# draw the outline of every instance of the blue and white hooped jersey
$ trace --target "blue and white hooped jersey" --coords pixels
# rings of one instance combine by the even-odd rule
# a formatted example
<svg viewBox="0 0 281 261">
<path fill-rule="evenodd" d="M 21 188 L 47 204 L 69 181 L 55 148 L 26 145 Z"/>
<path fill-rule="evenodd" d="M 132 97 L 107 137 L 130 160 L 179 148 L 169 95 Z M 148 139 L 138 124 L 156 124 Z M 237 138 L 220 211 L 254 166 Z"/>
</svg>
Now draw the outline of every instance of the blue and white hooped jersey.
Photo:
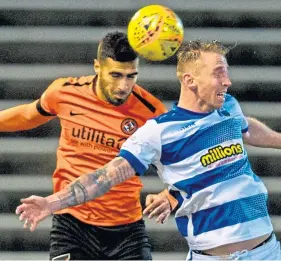
<svg viewBox="0 0 281 261">
<path fill-rule="evenodd" d="M 119 155 L 127 159 L 139 174 L 143 174 L 151 162 L 158 167 L 159 175 L 163 182 L 168 184 L 170 189 L 174 190 L 180 206 L 176 214 L 176 221 L 179 231 L 187 239 L 191 249 L 198 250 L 210 249 L 222 245 L 252 239 L 270 233 L 273 229 L 267 209 L 267 191 L 261 179 L 253 173 L 243 143 L 242 134 L 247 131 L 248 124 L 236 99 L 228 94 L 221 109 L 208 113 L 195 113 L 176 106 L 170 111 L 154 119 L 150 120 L 126 141 L 123 145 Z"/>
</svg>

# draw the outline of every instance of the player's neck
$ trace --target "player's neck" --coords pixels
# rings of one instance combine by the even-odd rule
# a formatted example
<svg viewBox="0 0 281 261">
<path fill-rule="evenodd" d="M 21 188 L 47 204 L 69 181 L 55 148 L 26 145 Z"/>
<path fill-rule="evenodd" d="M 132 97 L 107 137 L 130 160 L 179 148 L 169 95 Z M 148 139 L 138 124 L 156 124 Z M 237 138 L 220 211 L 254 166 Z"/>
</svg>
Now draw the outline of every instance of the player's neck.
<svg viewBox="0 0 281 261">
<path fill-rule="evenodd" d="M 180 98 L 179 97 L 178 107 L 180 107 L 187 110 L 198 113 L 208 113 L 213 111 L 215 109 L 211 108 L 201 101 L 191 92 L 185 93 L 187 92 L 181 91 Z"/>
<path fill-rule="evenodd" d="M 95 95 L 96 95 L 98 99 L 104 101 L 104 102 L 108 102 L 100 87 L 98 78 L 96 75 L 96 79 L 93 83 L 93 91 Z"/>
</svg>

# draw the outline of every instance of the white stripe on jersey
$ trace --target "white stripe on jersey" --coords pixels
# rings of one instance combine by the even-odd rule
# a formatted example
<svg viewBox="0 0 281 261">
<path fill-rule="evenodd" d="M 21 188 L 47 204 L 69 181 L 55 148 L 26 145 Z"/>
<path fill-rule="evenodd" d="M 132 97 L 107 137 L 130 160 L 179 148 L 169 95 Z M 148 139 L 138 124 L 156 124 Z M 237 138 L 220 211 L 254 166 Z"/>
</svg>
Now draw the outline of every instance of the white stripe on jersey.
<svg viewBox="0 0 281 261">
<path fill-rule="evenodd" d="M 229 226 L 205 233 L 203 233 L 195 237 L 193 236 L 185 237 L 188 241 L 190 248 L 196 250 L 203 250 L 215 248 L 219 245 L 223 244 L 227 244 L 244 241 L 248 240 L 254 237 L 259 237 L 264 235 L 264 230 L 268 231 L 272 231 L 273 229 L 269 216 L 264 217 L 260 218 L 243 223 L 243 227 L 241 229 L 241 224 L 237 224 L 232 226 Z M 190 224 L 188 234 L 191 235 L 193 230 L 192 221 Z M 255 233 L 254 236 L 251 231 L 254 227 Z M 237 235 L 234 237 L 228 237 L 233 234 Z M 261 223 L 266 225 L 263 227 L 260 226 Z"/>
</svg>

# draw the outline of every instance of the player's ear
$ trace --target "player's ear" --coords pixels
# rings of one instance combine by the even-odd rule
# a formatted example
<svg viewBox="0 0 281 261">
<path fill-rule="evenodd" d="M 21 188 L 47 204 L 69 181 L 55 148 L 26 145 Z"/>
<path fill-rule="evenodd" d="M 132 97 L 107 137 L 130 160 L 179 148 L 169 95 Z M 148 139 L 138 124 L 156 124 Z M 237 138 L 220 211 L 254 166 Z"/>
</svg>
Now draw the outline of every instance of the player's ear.
<svg viewBox="0 0 281 261">
<path fill-rule="evenodd" d="M 183 82 L 185 86 L 189 87 L 194 85 L 194 79 L 192 74 L 190 73 L 184 73 L 182 77 L 182 82 Z"/>
<path fill-rule="evenodd" d="M 98 75 L 100 72 L 100 64 L 98 60 L 96 59 L 94 59 L 94 70 L 96 75 Z"/>
</svg>

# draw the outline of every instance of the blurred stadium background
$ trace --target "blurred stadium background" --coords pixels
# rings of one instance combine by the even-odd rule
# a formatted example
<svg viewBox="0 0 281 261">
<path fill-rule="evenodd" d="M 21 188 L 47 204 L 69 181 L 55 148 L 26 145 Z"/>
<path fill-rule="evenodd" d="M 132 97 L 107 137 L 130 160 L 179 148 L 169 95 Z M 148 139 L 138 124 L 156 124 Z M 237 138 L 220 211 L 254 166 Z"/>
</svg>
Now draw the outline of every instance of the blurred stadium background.
<svg viewBox="0 0 281 261">
<path fill-rule="evenodd" d="M 241 102 L 245 115 L 258 118 L 276 130 L 281 131 L 281 39 L 281 0 L 164 0 L 160 1 L 126 0 L 47 0 L 0 0 L 0 109 L 4 109 L 39 98 L 44 89 L 57 77 L 87 75 L 93 73 L 92 62 L 95 57 L 98 42 L 105 33 L 116 29 L 126 31 L 126 25 L 136 10 L 148 4 L 162 4 L 174 9 L 185 24 L 185 40 L 200 39 L 217 39 L 230 46 L 237 44 L 229 56 L 230 72 L 233 84 L 230 90 Z M 21 260 L 25 259 L 36 260 L 48 259 L 48 246 L 50 219 L 41 224 L 38 230 L 32 234 L 22 229 L 21 224 L 13 213 L 20 199 L 31 194 L 46 195 L 51 192 L 51 176 L 55 166 L 56 157 L 55 152 L 59 130 L 58 121 L 55 120 L 34 130 L 10 134 L 1 132 L 0 161 L 0 259 Z M 247 148 L 253 169 L 262 177 L 269 191 L 269 209 L 277 236 L 281 237 L 281 205 L 280 201 L 281 189 L 281 154 L 279 150 Z M 175 74 L 175 57 L 161 63 L 148 63 L 141 60 L 139 83 L 170 105 L 179 95 L 179 86 Z M 172 216 L 164 226 L 156 225 L 154 221 L 146 221 L 151 239 L 154 259 L 164 259 L 168 260 L 185 259 L 188 248 L 186 242 L 179 236 Z M 160 191 L 163 186 L 156 176 L 151 175 L 143 179 L 145 185 L 142 195 L 142 201 L 148 193 Z"/>
</svg>

